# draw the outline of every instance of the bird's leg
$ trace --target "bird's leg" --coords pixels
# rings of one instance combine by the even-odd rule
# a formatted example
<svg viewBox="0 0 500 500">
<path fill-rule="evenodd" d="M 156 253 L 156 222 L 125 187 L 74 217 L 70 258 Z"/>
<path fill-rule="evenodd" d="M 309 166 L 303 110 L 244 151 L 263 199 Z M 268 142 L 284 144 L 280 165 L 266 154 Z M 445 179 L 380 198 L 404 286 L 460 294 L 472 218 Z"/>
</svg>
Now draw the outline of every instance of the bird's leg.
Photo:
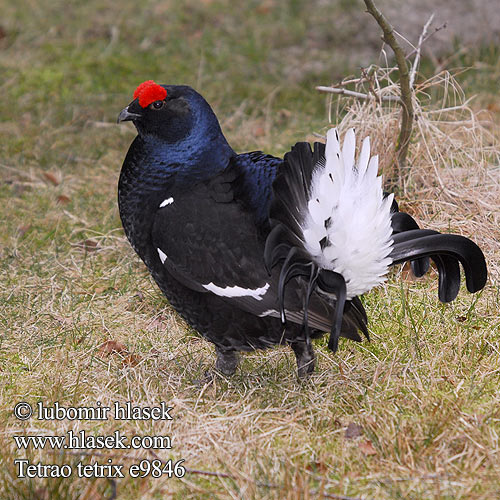
<svg viewBox="0 0 500 500">
<path fill-rule="evenodd" d="M 291 347 L 295 354 L 297 362 L 298 372 L 298 378 L 304 378 L 311 374 L 314 370 L 316 357 L 309 337 L 306 341 L 296 341 L 291 343 Z"/>
<path fill-rule="evenodd" d="M 220 372 L 226 376 L 230 376 L 234 374 L 238 366 L 239 362 L 239 354 L 235 351 L 224 351 L 220 349 L 216 345 L 216 351 L 217 357 L 215 366 L 216 370 Z"/>
</svg>

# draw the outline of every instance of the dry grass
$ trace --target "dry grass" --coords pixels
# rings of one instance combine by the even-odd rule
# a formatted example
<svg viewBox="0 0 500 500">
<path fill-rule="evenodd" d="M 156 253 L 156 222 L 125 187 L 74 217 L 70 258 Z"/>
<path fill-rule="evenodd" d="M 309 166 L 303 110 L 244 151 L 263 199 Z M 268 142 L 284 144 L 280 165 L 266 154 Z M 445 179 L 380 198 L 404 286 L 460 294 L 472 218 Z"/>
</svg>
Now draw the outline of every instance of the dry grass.
<svg viewBox="0 0 500 500">
<path fill-rule="evenodd" d="M 451 231 L 471 237 L 486 251 L 492 281 L 497 284 L 498 273 L 500 230 L 500 157 L 499 128 L 491 114 L 484 110 L 473 108 L 474 97 L 467 97 L 452 73 L 446 70 L 416 84 L 414 97 L 415 121 L 410 148 L 409 171 L 405 176 L 396 171 L 397 166 L 395 149 L 400 120 L 400 105 L 396 102 L 385 101 L 381 103 L 376 100 L 338 99 L 329 116 L 341 117 L 338 127 L 341 132 L 354 126 L 360 137 L 370 136 L 374 150 L 379 154 L 382 171 L 386 179 L 392 179 L 406 209 L 426 224 L 439 231 Z M 399 96 L 398 84 L 394 80 L 395 68 L 382 68 L 374 66 L 369 68 L 370 78 L 369 83 L 363 78 L 354 85 L 356 91 L 379 96 Z"/>
<path fill-rule="evenodd" d="M 313 103 L 312 85 L 283 87 L 278 69 L 274 81 L 264 63 L 268 44 L 284 45 L 283 29 L 272 36 L 271 26 L 293 22 L 300 42 L 304 12 L 299 16 L 263 3 L 270 14 L 255 16 L 253 9 L 220 16 L 230 10 L 224 2 L 187 2 L 188 13 L 163 3 L 154 4 L 153 14 L 138 12 L 134 2 L 100 11 L 96 2 L 69 5 L 71 19 L 57 17 L 66 7 L 37 10 L 32 2 L 21 9 L 9 4 L 8 9 L 25 21 L 28 28 L 13 36 L 7 23 L 8 47 L 0 55 L 0 63 L 8 69 L 8 77 L 0 86 L 8 101 L 0 103 L 0 111 L 11 119 L 1 124 L 0 196 L 2 213 L 0 303 L 0 497 L 9 500 L 88 500 L 117 499 L 292 499 L 323 498 L 488 499 L 500 496 L 499 296 L 498 277 L 498 128 L 485 114 L 463 105 L 464 97 L 452 77 L 444 73 L 437 77 L 443 91 L 435 91 L 425 82 L 419 83 L 418 126 L 409 154 L 413 170 L 400 195 L 403 208 L 414 214 L 423 226 L 463 233 L 483 245 L 492 277 L 483 293 L 472 296 L 463 291 L 452 305 L 438 303 L 436 276 L 413 282 L 404 272 L 395 273 L 386 286 L 365 296 L 372 343 L 341 343 L 339 353 L 333 357 L 322 340 L 317 343 L 318 369 L 306 383 L 296 380 L 294 355 L 284 348 L 246 355 L 235 377 L 204 383 L 203 375 L 215 362 L 211 345 L 198 338 L 170 309 L 122 235 L 116 205 L 117 172 L 134 132 L 111 124 L 141 75 L 157 78 L 168 59 L 170 71 L 194 86 L 199 79 L 209 100 L 214 103 L 229 140 L 238 150 L 258 148 L 280 155 L 296 139 L 322 125 L 321 103 Z M 33 462 L 74 464 L 94 460 L 128 464 L 153 457 L 183 459 L 190 472 L 182 479 L 41 479 L 17 479 L 13 460 L 27 456 Z M 130 401 L 143 407 L 165 401 L 174 407 L 174 421 L 47 422 L 32 419 L 24 423 L 13 418 L 12 407 L 19 401 L 80 406 Z M 76 453 L 16 449 L 12 436 L 62 434 L 69 429 L 85 430 L 90 434 L 171 435 L 173 450 L 119 450 Z M 391 175 L 393 143 L 397 136 L 398 108 L 342 99 L 342 131 L 354 124 L 360 136 L 370 133 L 386 174 Z M 185 60 L 199 60 L 206 50 L 205 65 L 194 78 Z M 112 45 L 108 27 L 114 23 L 121 29 L 120 43 Z M 196 34 L 208 14 L 217 21 L 201 35 Z M 61 74 L 79 91 L 76 97 L 60 83 Z M 270 58 L 274 70 L 289 46 Z M 310 82 L 322 83 L 316 74 L 303 74 Z M 166 25 L 172 44 L 163 48 Z M 433 110 L 457 105 L 461 108 L 445 112 Z M 395 90 L 382 82 L 381 93 Z M 71 45 L 76 32 L 80 46 Z"/>
</svg>

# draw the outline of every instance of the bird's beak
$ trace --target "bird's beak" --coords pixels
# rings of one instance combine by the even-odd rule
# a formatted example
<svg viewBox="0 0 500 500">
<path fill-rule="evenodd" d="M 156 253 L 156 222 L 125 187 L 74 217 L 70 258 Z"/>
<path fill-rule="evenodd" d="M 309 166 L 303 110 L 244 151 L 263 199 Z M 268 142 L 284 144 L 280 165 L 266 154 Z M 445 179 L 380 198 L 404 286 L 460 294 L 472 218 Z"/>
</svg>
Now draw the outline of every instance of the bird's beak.
<svg viewBox="0 0 500 500">
<path fill-rule="evenodd" d="M 137 113 L 130 112 L 129 109 L 130 105 L 129 105 L 121 111 L 119 115 L 118 114 L 117 123 L 119 123 L 125 121 L 132 121 L 141 118 L 141 115 Z"/>
</svg>

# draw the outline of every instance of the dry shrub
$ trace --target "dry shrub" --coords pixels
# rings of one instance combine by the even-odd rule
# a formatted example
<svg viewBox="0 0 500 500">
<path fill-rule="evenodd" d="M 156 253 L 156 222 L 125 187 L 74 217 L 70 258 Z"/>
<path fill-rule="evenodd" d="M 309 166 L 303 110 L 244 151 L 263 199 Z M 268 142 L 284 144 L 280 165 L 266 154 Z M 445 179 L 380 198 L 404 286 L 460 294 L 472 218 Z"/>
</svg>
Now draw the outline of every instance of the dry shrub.
<svg viewBox="0 0 500 500">
<path fill-rule="evenodd" d="M 397 101 L 383 101 L 374 96 L 399 96 L 399 87 L 394 76 L 394 68 L 382 68 L 373 65 L 368 72 L 369 76 L 349 81 L 356 91 L 369 95 L 369 100 L 342 96 L 330 105 L 330 121 L 335 123 L 335 116 L 342 116 L 337 125 L 341 134 L 351 127 L 355 127 L 358 138 L 370 135 L 373 152 L 379 154 L 381 170 L 385 178 L 394 182 L 403 209 L 415 216 L 427 227 L 444 232 L 452 231 L 470 237 L 480 245 L 486 255 L 492 280 L 496 282 L 499 273 L 500 209 L 500 153 L 499 128 L 485 111 L 473 109 L 453 74 L 448 71 L 444 71 L 415 85 L 414 100 L 415 119 L 408 157 L 409 172 L 403 177 L 397 172 L 396 147 L 400 124 L 401 107 Z M 346 86 L 345 81 L 336 87 Z"/>
</svg>

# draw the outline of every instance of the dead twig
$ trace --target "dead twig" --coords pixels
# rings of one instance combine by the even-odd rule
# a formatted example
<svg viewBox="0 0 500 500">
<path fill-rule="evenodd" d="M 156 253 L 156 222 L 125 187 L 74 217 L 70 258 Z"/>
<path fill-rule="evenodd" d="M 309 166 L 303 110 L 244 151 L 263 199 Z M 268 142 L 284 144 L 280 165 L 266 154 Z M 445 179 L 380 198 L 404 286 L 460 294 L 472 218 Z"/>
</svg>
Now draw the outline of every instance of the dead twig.
<svg viewBox="0 0 500 500">
<path fill-rule="evenodd" d="M 421 45 L 422 45 L 434 35 L 438 32 L 447 27 L 447 23 L 443 23 L 443 24 L 435 28 L 434 31 L 425 36 L 422 40 Z M 406 55 L 406 60 L 408 60 L 417 53 L 418 47 L 418 46 L 411 51 Z M 396 66 L 391 68 L 387 71 L 386 78 L 399 68 Z M 365 81 L 364 79 L 360 78 L 358 83 L 361 83 Z M 439 73 L 441 70 L 437 71 L 435 73 Z M 420 45 L 420 40 L 419 43 Z"/>
<path fill-rule="evenodd" d="M 374 81 L 373 75 L 370 75 L 366 69 L 361 67 L 361 71 L 363 76 L 368 84 L 370 92 L 375 98 L 380 105 L 382 101 L 380 96 L 377 92 L 374 86 L 373 79 Z"/>
<path fill-rule="evenodd" d="M 427 34 L 428 29 L 434 18 L 435 14 L 433 13 L 430 17 L 427 22 L 424 26 L 418 41 L 416 49 L 415 48 L 416 53 L 411 70 L 410 77 L 410 87 L 413 88 L 417 70 L 419 65 L 421 55 L 421 51 L 422 45 Z"/>
<path fill-rule="evenodd" d="M 341 87 L 352 84 L 361 84 L 366 82 L 369 77 L 361 77 L 344 80 L 337 84 L 337 86 Z M 430 33 L 424 36 L 421 42 L 421 44 L 419 40 L 419 45 L 422 45 L 433 36 L 440 31 L 447 28 L 447 24 L 446 22 L 441 25 L 437 27 Z M 418 46 L 412 50 L 404 57 L 408 60 L 417 53 Z M 390 68 L 387 75 L 389 75 L 399 68 L 397 67 Z"/>
<path fill-rule="evenodd" d="M 400 96 L 379 96 L 373 88 L 371 77 L 366 69 L 362 69 L 363 76 L 356 78 L 352 78 L 345 80 L 343 80 L 334 86 L 320 86 L 315 88 L 320 91 L 337 94 L 342 94 L 351 97 L 362 99 L 369 99 L 371 96 L 358 92 L 352 91 L 345 89 L 343 92 L 342 88 L 348 85 L 354 84 L 358 86 L 364 83 L 368 82 L 375 97 L 378 101 L 395 102 L 402 102 Z M 438 32 L 447 27 L 446 22 L 435 28 L 433 32 L 427 34 L 428 28 L 432 22 L 434 15 L 433 13 L 431 17 L 425 25 L 416 47 L 404 57 L 408 60 L 418 52 L 420 57 L 420 51 L 423 44 L 430 38 Z M 388 69 L 386 76 L 387 77 L 399 68 L 396 66 Z M 411 68 L 418 68 L 418 61 L 416 60 Z M 413 74 L 412 88 L 415 76 Z"/>
<path fill-rule="evenodd" d="M 369 94 L 361 93 L 356 91 L 352 91 L 344 88 L 331 87 L 325 86 L 317 86 L 316 90 L 323 92 L 343 95 L 360 99 L 366 100 L 370 99 L 374 99 L 378 100 L 377 97 L 382 101 L 395 102 L 402 102 L 400 96 L 391 95 L 377 96 Z"/>
<path fill-rule="evenodd" d="M 422 42 L 418 44 L 422 45 L 429 39 L 433 36 L 438 32 L 447 27 L 447 23 L 443 23 L 443 24 L 435 28 L 434 31 L 423 37 Z M 406 59 L 408 59 L 413 56 L 417 52 L 418 46 L 415 48 L 410 52 L 406 55 Z"/>
<path fill-rule="evenodd" d="M 397 41 L 394 35 L 394 29 L 382 13 L 378 9 L 372 0 L 364 0 L 367 10 L 375 19 L 383 31 L 383 41 L 389 45 L 395 54 L 397 64 L 400 74 L 400 87 L 402 110 L 402 118 L 400 131 L 396 147 L 399 172 L 400 178 L 406 176 L 407 170 L 406 160 L 409 146 L 413 123 L 414 115 L 412 96 L 412 89 L 410 83 L 410 75 L 405 53 Z"/>
</svg>

